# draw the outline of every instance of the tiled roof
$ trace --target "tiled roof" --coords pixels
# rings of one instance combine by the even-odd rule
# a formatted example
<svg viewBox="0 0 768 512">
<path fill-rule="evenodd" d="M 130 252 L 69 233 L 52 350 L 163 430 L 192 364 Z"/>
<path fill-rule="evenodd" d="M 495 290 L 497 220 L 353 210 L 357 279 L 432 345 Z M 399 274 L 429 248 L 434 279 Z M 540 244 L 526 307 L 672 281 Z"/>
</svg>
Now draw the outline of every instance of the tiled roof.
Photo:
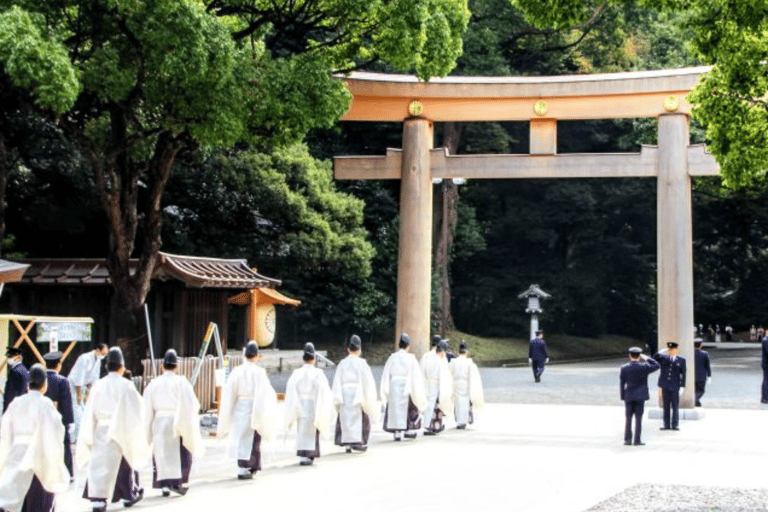
<svg viewBox="0 0 768 512">
<path fill-rule="evenodd" d="M 17 282 L 21 280 L 29 265 L 17 262 L 14 262 L 0 259 L 0 283 L 4 283 Z"/>
</svg>

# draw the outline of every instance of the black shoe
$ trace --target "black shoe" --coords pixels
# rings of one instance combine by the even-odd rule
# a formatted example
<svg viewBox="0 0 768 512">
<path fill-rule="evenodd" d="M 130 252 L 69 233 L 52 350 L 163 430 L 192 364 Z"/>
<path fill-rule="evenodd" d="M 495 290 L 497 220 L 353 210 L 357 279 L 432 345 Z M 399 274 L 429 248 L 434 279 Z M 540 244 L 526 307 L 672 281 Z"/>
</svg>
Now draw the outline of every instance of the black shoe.
<svg viewBox="0 0 768 512">
<path fill-rule="evenodd" d="M 436 435 L 437 432 L 430 430 L 425 430 L 423 434 L 423 435 L 428 436 L 432 436 Z"/>
<path fill-rule="evenodd" d="M 347 453 L 351 453 L 352 452 L 352 448 L 351 446 L 347 446 L 345 449 L 346 454 Z"/>
<path fill-rule="evenodd" d="M 131 500 L 127 500 L 123 502 L 123 506 L 126 508 L 130 508 L 131 507 L 143 499 L 143 494 L 144 492 L 143 488 L 139 488 L 137 494 L 135 498 Z"/>
<path fill-rule="evenodd" d="M 667 430 L 671 430 L 671 428 L 669 427 L 662 427 L 659 429 L 663 431 Z"/>
<path fill-rule="evenodd" d="M 352 450 L 363 452 L 367 451 L 367 445 L 354 445 L 353 447 L 352 445 Z"/>
<path fill-rule="evenodd" d="M 625 441 L 624 444 L 625 445 L 629 446 L 632 445 L 631 441 Z"/>
<path fill-rule="evenodd" d="M 538 383 L 541 381 L 540 377 L 535 377 L 535 382 Z"/>
<path fill-rule="evenodd" d="M 189 488 L 182 485 L 178 485 L 180 486 L 170 486 L 170 490 L 182 496 L 183 496 L 187 493 Z"/>
<path fill-rule="evenodd" d="M 462 425 L 457 425 L 456 429 L 462 430 L 466 428 L 466 425 L 464 424 Z"/>
<path fill-rule="evenodd" d="M 170 488 L 162 488 L 161 493 L 162 496 L 165 497 L 169 497 L 170 495 Z"/>
<path fill-rule="evenodd" d="M 107 506 L 106 502 L 93 502 L 93 504 L 92 508 L 93 512 L 105 512 L 107 507 Z"/>
<path fill-rule="evenodd" d="M 406 433 L 402 435 L 408 439 L 414 439 L 417 437 L 417 433 Z"/>
<path fill-rule="evenodd" d="M 643 446 L 646 444 L 642 442 L 636 442 L 635 441 L 634 446 Z"/>
<path fill-rule="evenodd" d="M 768 404 L 768 400 L 764 399 L 760 401 L 762 402 L 760 403 L 764 404 Z"/>
<path fill-rule="evenodd" d="M 679 427 L 672 427 L 671 430 L 675 431 L 679 431 L 680 430 Z"/>
<path fill-rule="evenodd" d="M 243 474 L 238 474 L 237 476 L 238 480 L 249 480 L 253 479 L 253 473 L 245 473 Z"/>
</svg>

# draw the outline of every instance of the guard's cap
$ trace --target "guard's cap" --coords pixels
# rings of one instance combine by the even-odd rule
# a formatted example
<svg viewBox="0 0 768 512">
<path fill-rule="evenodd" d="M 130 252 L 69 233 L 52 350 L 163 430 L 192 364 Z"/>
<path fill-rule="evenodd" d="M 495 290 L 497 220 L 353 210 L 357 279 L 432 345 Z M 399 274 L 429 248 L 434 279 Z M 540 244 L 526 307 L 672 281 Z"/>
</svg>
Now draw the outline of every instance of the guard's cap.
<svg viewBox="0 0 768 512">
<path fill-rule="evenodd" d="M 667 345 L 667 347 L 671 349 L 672 348 L 676 348 L 678 347 L 678 343 L 676 342 L 668 342 Z"/>
<path fill-rule="evenodd" d="M 259 351 L 258 343 L 254 340 L 250 340 L 246 345 L 244 354 L 246 358 L 253 358 L 258 355 Z"/>
<path fill-rule="evenodd" d="M 634 346 L 634 347 L 629 348 L 628 353 L 634 355 L 638 355 L 642 354 L 643 350 L 639 347 Z"/>
<path fill-rule="evenodd" d="M 168 349 L 164 355 L 163 364 L 166 365 L 178 365 L 178 357 L 177 352 L 173 349 Z"/>
<path fill-rule="evenodd" d="M 439 335 L 433 335 L 431 338 L 431 347 L 435 347 L 441 340 L 441 336 Z"/>
<path fill-rule="evenodd" d="M 350 350 L 355 351 L 360 350 L 361 348 L 361 341 L 358 335 L 354 334 L 350 337 L 350 338 L 347 344 L 347 346 Z"/>
<path fill-rule="evenodd" d="M 309 357 L 314 358 L 315 356 L 315 348 L 313 344 L 314 343 L 308 342 L 304 345 L 303 351 L 305 357 Z"/>
<path fill-rule="evenodd" d="M 538 330 L 534 333 L 537 335 L 543 334 L 543 330 Z"/>
<path fill-rule="evenodd" d="M 446 340 L 441 339 L 439 343 L 436 346 L 437 352 L 444 352 L 447 350 L 448 346 Z"/>
<path fill-rule="evenodd" d="M 40 363 L 36 363 L 30 368 L 29 373 L 29 384 L 33 385 L 38 388 L 42 386 L 43 383 L 47 381 L 47 375 L 46 370 Z"/>
<path fill-rule="evenodd" d="M 122 351 L 119 347 L 113 347 L 109 349 L 106 357 L 107 359 L 107 364 L 111 364 L 124 365 L 124 359 Z"/>
<path fill-rule="evenodd" d="M 702 346 L 703 342 L 704 341 L 700 338 L 696 338 L 695 340 L 694 338 L 694 346 L 697 347 L 697 348 Z"/>
<path fill-rule="evenodd" d="M 22 353 L 22 349 L 15 347 L 8 347 L 6 353 L 7 357 L 12 357 L 23 354 Z"/>
<path fill-rule="evenodd" d="M 57 362 L 61 360 L 64 354 L 60 351 L 54 351 L 46 353 L 42 358 L 46 361 L 53 362 Z"/>
<path fill-rule="evenodd" d="M 468 352 L 468 345 L 465 341 L 461 341 L 459 345 L 459 353 L 464 353 Z"/>
<path fill-rule="evenodd" d="M 410 337 L 407 333 L 403 332 L 400 337 L 400 344 L 404 344 L 406 346 L 410 345 L 411 342 Z"/>
</svg>

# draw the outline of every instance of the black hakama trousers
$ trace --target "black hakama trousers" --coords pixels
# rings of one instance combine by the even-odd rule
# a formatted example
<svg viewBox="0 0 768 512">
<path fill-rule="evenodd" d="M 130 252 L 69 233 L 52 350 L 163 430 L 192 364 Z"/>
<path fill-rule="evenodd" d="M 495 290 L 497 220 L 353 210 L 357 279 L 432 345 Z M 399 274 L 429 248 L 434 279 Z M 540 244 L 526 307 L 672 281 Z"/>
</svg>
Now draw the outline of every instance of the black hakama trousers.
<svg viewBox="0 0 768 512">
<path fill-rule="evenodd" d="M 67 468 L 71 477 L 74 477 L 73 464 L 71 448 L 71 444 L 69 432 L 68 425 L 65 425 L 64 446 L 64 461 Z"/>
<path fill-rule="evenodd" d="M 315 441 L 315 450 L 297 450 L 297 456 L 302 457 L 306 457 L 312 459 L 320 457 L 319 436 L 319 432 L 320 431 L 316 430 Z"/>
<path fill-rule="evenodd" d="M 139 476 L 138 472 L 133 470 L 127 462 L 124 456 L 121 461 L 116 480 L 115 487 L 111 501 L 114 503 L 121 500 L 132 501 L 136 500 L 140 495 L 142 490 L 139 486 Z M 104 501 L 104 498 L 98 497 L 90 497 L 88 494 L 88 486 L 86 482 L 83 495 L 83 498 L 93 501 Z"/>
<path fill-rule="evenodd" d="M 444 414 L 439 408 L 437 404 L 436 404 L 429 424 L 426 428 L 426 430 L 432 433 L 438 433 L 444 430 L 444 426 L 443 421 Z"/>
<path fill-rule="evenodd" d="M 55 497 L 54 494 L 45 490 L 35 474 L 33 478 L 22 505 L 21 512 L 54 512 Z M 0 512 L 4 511 L 4 509 L 0 508 Z"/>
<path fill-rule="evenodd" d="M 337 418 L 334 443 L 339 446 L 355 446 L 359 447 L 363 446 L 367 446 L 371 428 L 369 416 L 364 412 L 362 412 L 362 443 L 342 443 L 342 435 L 340 422 L 340 418 Z"/>
<path fill-rule="evenodd" d="M 249 459 L 238 459 L 238 467 L 250 469 L 251 473 L 254 473 L 261 469 L 261 456 L 260 449 L 261 437 L 259 433 L 254 430 L 254 434 L 251 452 Z"/>
<path fill-rule="evenodd" d="M 421 428 L 421 415 L 418 409 L 409 397 L 408 409 L 407 414 L 406 430 L 417 430 Z M 387 428 L 388 405 L 386 406 L 384 417 L 383 426 L 383 430 L 391 433 L 398 432 L 401 430 Z"/>
<path fill-rule="evenodd" d="M 184 446 L 182 441 L 180 438 L 181 479 L 173 479 L 157 480 L 157 469 L 155 461 L 153 456 L 153 488 L 174 487 L 178 487 L 188 483 L 191 470 L 192 460 L 192 455 Z"/>
</svg>

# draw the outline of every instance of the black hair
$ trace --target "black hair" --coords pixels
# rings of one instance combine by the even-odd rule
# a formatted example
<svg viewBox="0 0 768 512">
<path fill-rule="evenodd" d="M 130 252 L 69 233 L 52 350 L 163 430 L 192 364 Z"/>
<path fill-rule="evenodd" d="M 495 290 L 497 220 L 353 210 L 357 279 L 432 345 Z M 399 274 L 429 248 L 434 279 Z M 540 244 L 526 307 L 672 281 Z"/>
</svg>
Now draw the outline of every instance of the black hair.
<svg viewBox="0 0 768 512">
<path fill-rule="evenodd" d="M 45 363 L 47 369 L 54 369 L 59 365 L 61 361 L 60 359 L 52 360 L 47 360 L 46 358 Z"/>
<path fill-rule="evenodd" d="M 399 348 L 404 349 L 402 348 L 407 348 L 409 345 L 409 343 L 403 340 L 400 340 L 398 346 L 399 344 Z"/>
<path fill-rule="evenodd" d="M 93 347 L 94 350 L 102 350 L 106 348 L 108 348 L 107 344 L 103 342 L 94 342 Z"/>
<path fill-rule="evenodd" d="M 313 352 L 312 354 L 308 353 L 305 352 L 302 358 L 304 362 L 308 362 L 313 360 L 315 359 L 315 355 Z"/>
<path fill-rule="evenodd" d="M 32 390 L 38 391 L 42 389 L 46 382 L 44 381 L 39 383 L 33 382 L 30 381 L 28 385 L 29 385 L 29 389 Z"/>
<path fill-rule="evenodd" d="M 106 367 L 109 373 L 110 372 L 114 372 L 118 370 L 123 366 L 121 363 L 113 362 L 107 362 Z"/>
<path fill-rule="evenodd" d="M 176 369 L 178 365 L 177 364 L 173 364 L 163 363 L 163 368 L 166 370 L 172 370 Z"/>
</svg>

